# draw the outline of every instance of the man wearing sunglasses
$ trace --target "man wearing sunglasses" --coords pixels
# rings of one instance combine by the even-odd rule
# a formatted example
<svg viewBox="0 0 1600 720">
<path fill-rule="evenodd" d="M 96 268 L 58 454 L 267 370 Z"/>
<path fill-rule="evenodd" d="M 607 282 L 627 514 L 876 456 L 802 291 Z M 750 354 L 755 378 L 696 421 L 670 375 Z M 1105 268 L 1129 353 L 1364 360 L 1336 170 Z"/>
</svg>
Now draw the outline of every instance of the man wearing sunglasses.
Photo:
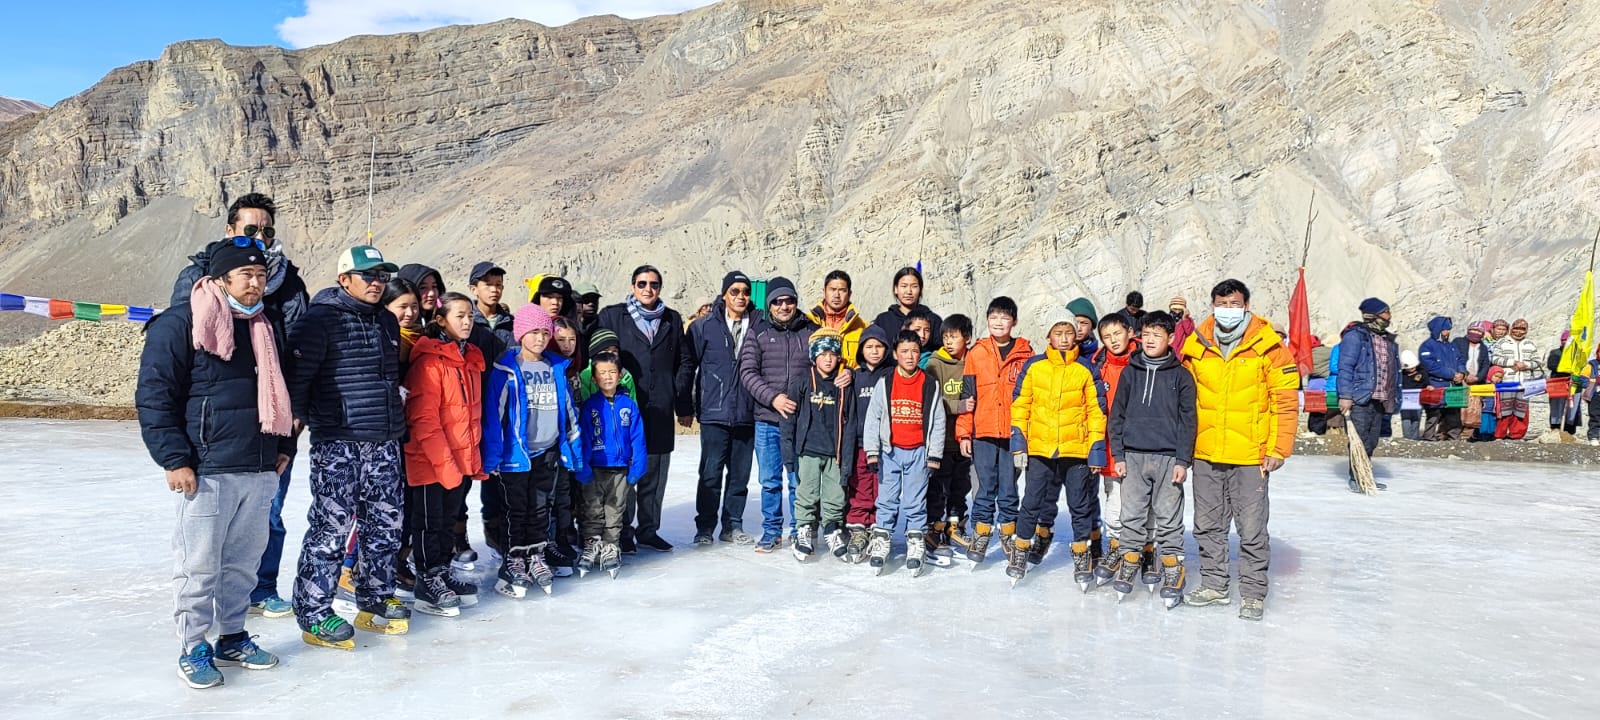
<svg viewBox="0 0 1600 720">
<path fill-rule="evenodd" d="M 266 262 L 267 276 L 261 301 L 267 309 L 275 338 L 286 338 L 290 327 L 303 315 L 309 304 L 307 288 L 294 264 L 285 257 L 283 244 L 277 240 L 275 227 L 276 205 L 270 197 L 257 193 L 249 193 L 239 197 L 229 206 L 222 239 L 211 242 L 190 258 L 191 264 L 180 272 L 174 284 L 170 305 L 174 308 L 188 304 L 196 284 L 204 276 L 214 257 L 225 248 L 251 248 L 263 251 Z M 269 536 L 257 573 L 257 584 L 250 597 L 251 611 L 269 618 L 284 617 L 292 612 L 290 605 L 278 594 L 278 577 L 286 531 L 281 514 L 292 471 L 292 464 L 280 474 L 277 493 L 273 500 L 268 518 Z"/>
<path fill-rule="evenodd" d="M 782 457 L 779 428 L 782 418 L 794 414 L 800 401 L 785 394 L 793 380 L 810 371 L 809 338 L 818 326 L 799 309 L 798 296 L 793 281 L 777 276 L 768 282 L 766 321 L 755 328 L 740 350 L 740 380 L 756 402 L 754 439 L 763 517 L 763 533 L 755 552 L 770 553 L 780 546 L 784 537 L 793 533 L 793 507 L 798 478 L 795 473 L 785 471 Z M 785 477 L 788 485 L 787 503 L 784 498 Z"/>
<path fill-rule="evenodd" d="M 738 363 L 741 347 L 762 320 L 761 312 L 751 308 L 752 282 L 740 271 L 727 273 L 722 283 L 723 293 L 713 304 L 708 315 L 692 323 L 686 334 L 678 375 L 678 396 L 691 398 L 700 425 L 701 459 L 696 504 L 696 545 L 710 545 L 720 520 L 722 542 L 751 546 L 756 540 L 741 529 L 746 504 L 754 445 L 754 401 L 740 380 Z"/>
<path fill-rule="evenodd" d="M 399 441 L 406 429 L 400 388 L 398 320 L 380 304 L 385 287 L 398 268 L 372 246 L 357 246 L 340 254 L 337 286 L 319 291 L 308 311 L 290 330 L 289 394 L 295 417 L 310 429 L 312 503 L 294 587 L 294 610 L 308 643 L 349 649 L 351 629 L 330 610 L 351 527 L 356 525 L 359 550 L 356 584 L 357 603 L 363 612 L 394 620 L 408 618 L 408 611 L 393 598 L 396 553 L 400 543 L 403 504 Z"/>
<path fill-rule="evenodd" d="M 660 552 L 670 552 L 673 546 L 658 534 L 671 453 L 675 445 L 674 415 L 685 428 L 693 424 L 691 398 L 675 392 L 684 330 L 681 316 L 661 299 L 662 277 L 659 269 L 646 265 L 635 269 L 631 277 L 632 294 L 625 302 L 608 307 L 600 312 L 597 324 L 617 334 L 623 367 L 633 376 L 643 417 L 647 458 L 646 473 L 629 489 L 625 503 L 620 545 L 623 553 L 632 553 L 639 545 Z M 632 527 L 637 516 L 637 528 Z"/>
</svg>

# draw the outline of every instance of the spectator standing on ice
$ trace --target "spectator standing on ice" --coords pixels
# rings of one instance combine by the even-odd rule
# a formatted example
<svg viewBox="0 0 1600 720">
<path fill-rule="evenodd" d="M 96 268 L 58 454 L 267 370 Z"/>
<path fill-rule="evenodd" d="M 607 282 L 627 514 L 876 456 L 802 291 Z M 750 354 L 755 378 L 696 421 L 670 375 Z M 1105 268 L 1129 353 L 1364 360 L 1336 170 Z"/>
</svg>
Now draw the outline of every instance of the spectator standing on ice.
<svg viewBox="0 0 1600 720">
<path fill-rule="evenodd" d="M 1349 425 L 1360 438 L 1364 451 L 1370 460 L 1377 447 L 1383 424 L 1388 422 L 1391 415 L 1399 411 L 1402 397 L 1398 339 L 1388 330 L 1392 317 L 1389 305 L 1378 298 L 1368 298 L 1360 303 L 1361 322 L 1348 326 L 1341 337 L 1337 390 L 1339 406 Z M 1352 463 L 1348 481 L 1351 492 L 1360 492 L 1355 476 L 1355 467 Z M 1384 483 L 1376 483 L 1379 490 L 1388 489 Z"/>
<path fill-rule="evenodd" d="M 269 538 L 268 515 L 279 480 L 295 451 L 292 414 L 280 357 L 281 339 L 273 329 L 280 310 L 263 302 L 270 271 L 266 253 L 259 242 L 242 236 L 244 247 L 230 242 L 208 248 L 206 274 L 196 281 L 186 302 L 158 315 L 147 327 L 136 397 L 141 433 L 150 455 L 165 470 L 168 489 L 179 494 L 173 548 L 176 555 L 176 617 L 182 650 L 178 663 L 180 676 L 195 689 L 223 684 L 218 664 L 263 669 L 276 665 L 278 658 L 256 646 L 244 629 L 257 567 Z M 219 634 L 215 647 L 208 640 L 213 629 Z"/>
</svg>

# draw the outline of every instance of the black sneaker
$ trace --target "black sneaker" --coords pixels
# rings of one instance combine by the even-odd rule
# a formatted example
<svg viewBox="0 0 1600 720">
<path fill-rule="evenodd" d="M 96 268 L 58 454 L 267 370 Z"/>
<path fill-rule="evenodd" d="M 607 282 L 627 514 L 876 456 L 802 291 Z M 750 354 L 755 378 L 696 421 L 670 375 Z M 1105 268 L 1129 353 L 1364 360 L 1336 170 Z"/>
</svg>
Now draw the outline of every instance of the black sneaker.
<svg viewBox="0 0 1600 720">
<path fill-rule="evenodd" d="M 620 541 L 620 554 L 625 555 L 633 555 L 637 554 L 637 546 L 635 540 L 632 536 L 623 536 Z"/>
<path fill-rule="evenodd" d="M 711 533 L 707 532 L 698 532 L 694 537 L 693 544 L 697 546 L 711 546 L 714 542 Z"/>
<path fill-rule="evenodd" d="M 636 541 L 638 546 L 664 553 L 673 551 L 673 546 L 658 535 L 652 535 L 648 537 L 638 538 Z"/>
</svg>

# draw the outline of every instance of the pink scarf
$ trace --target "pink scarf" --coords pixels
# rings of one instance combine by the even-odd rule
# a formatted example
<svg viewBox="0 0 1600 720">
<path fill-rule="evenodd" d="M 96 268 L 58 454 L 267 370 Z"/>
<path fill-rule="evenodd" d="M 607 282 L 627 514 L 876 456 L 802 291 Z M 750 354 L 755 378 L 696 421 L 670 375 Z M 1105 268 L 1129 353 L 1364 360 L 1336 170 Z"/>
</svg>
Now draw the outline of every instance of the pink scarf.
<svg viewBox="0 0 1600 720">
<path fill-rule="evenodd" d="M 235 348 L 233 318 L 248 318 L 250 337 L 257 368 L 257 401 L 262 433 L 286 437 L 292 434 L 292 414 L 287 390 L 272 333 L 272 326 L 261 310 L 249 316 L 239 312 L 230 305 L 221 283 L 209 277 L 202 277 L 193 287 L 190 304 L 193 322 L 193 347 L 230 361 Z"/>
</svg>

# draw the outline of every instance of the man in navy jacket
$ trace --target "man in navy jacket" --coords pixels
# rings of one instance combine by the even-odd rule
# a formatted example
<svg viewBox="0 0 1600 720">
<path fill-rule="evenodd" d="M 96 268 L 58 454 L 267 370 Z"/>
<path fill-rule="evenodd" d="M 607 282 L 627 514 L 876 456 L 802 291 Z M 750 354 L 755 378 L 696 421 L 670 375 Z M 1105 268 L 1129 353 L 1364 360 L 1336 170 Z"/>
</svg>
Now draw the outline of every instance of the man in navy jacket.
<svg viewBox="0 0 1600 720">
<path fill-rule="evenodd" d="M 1431 337 L 1420 346 L 1418 354 L 1430 388 L 1443 388 L 1464 382 L 1466 375 L 1466 363 L 1449 339 L 1453 324 L 1449 317 L 1437 316 L 1429 320 L 1428 327 Z M 1443 408 L 1442 404 L 1425 408 L 1425 424 L 1422 440 L 1459 440 L 1463 425 L 1459 410 Z"/>
<path fill-rule="evenodd" d="M 721 296 L 714 302 L 710 313 L 691 325 L 683 342 L 677 380 L 677 396 L 692 398 L 695 414 L 700 423 L 701 460 L 696 502 L 696 545 L 710 545 L 720 519 L 722 541 L 751 546 L 755 539 L 743 531 L 742 520 L 748 497 L 748 486 L 754 450 L 754 400 L 739 378 L 739 352 L 744 342 L 753 337 L 765 319 L 751 307 L 752 282 L 742 272 L 732 271 L 723 279 Z"/>
<path fill-rule="evenodd" d="M 1399 409 L 1401 400 L 1399 351 L 1397 339 L 1388 330 L 1392 316 L 1388 304 L 1377 298 L 1369 298 L 1360 303 L 1361 322 L 1351 324 L 1341 336 L 1336 390 L 1339 398 L 1339 408 L 1360 438 L 1367 456 L 1371 457 L 1377 447 L 1383 427 Z M 1359 492 L 1352 464 L 1349 485 L 1352 492 Z M 1378 483 L 1379 490 L 1386 489 L 1386 484 Z"/>
</svg>

